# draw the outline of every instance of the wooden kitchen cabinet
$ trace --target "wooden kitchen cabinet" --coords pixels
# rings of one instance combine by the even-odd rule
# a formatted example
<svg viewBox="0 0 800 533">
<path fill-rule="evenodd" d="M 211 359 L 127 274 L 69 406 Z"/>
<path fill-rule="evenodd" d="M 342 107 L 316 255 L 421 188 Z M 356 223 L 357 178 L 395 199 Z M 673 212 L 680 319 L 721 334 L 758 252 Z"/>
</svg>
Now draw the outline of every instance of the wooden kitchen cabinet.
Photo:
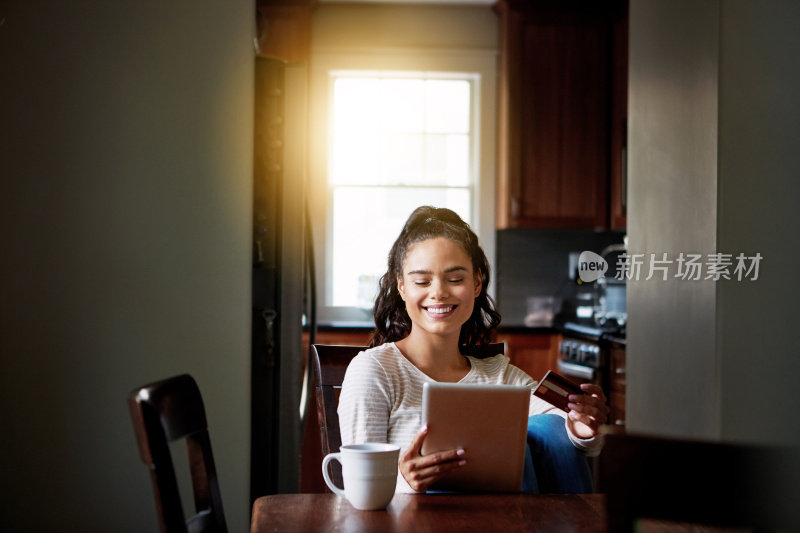
<svg viewBox="0 0 800 533">
<path fill-rule="evenodd" d="M 624 227 L 624 201 L 619 201 L 625 188 L 623 163 L 625 122 L 627 103 L 627 2 L 623 0 L 599 2 L 592 0 L 501 0 L 494 6 L 499 16 L 501 46 L 499 102 L 497 228 L 528 227 L 594 228 Z"/>
<path fill-rule="evenodd" d="M 612 87 L 611 120 L 610 199 L 609 203 L 610 215 L 609 225 L 612 230 L 626 230 L 627 214 L 627 116 L 628 90 L 628 18 L 627 1 L 612 14 Z"/>
<path fill-rule="evenodd" d="M 558 350 L 560 335 L 555 333 L 529 333 L 507 332 L 500 331 L 497 335 L 497 342 L 506 342 L 506 353 L 509 357 L 512 364 L 520 368 L 535 380 L 540 380 L 548 370 L 555 370 L 558 357 Z"/>
<path fill-rule="evenodd" d="M 258 57 L 280 59 L 288 63 L 294 63 L 309 60 L 311 51 L 311 38 L 312 12 L 317 0 L 256 0 L 256 52 Z"/>
<path fill-rule="evenodd" d="M 609 417 L 609 423 L 614 425 L 621 426 L 625 426 L 625 399 L 626 383 L 625 348 L 618 346 L 612 346 L 609 351 L 609 406 L 610 410 Z"/>
</svg>

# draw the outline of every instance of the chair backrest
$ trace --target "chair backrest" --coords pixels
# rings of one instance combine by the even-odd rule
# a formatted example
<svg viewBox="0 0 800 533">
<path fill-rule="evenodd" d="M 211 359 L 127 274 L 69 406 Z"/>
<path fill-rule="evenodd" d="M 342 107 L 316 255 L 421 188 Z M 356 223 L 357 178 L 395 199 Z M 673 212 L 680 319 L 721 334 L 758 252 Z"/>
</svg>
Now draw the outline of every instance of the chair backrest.
<svg viewBox="0 0 800 533">
<path fill-rule="evenodd" d="M 598 489 L 606 495 L 608 531 L 629 532 L 636 530 L 638 521 L 644 519 L 729 528 L 772 528 L 771 523 L 780 516 L 765 510 L 770 507 L 768 494 L 775 492 L 765 483 L 764 468 L 769 462 L 763 451 L 752 447 L 715 442 L 686 440 L 627 434 L 609 428 L 599 460 Z"/>
<path fill-rule="evenodd" d="M 348 364 L 360 351 L 367 350 L 367 346 L 355 346 L 314 344 L 310 348 L 312 352 L 317 413 L 320 426 L 321 446 L 322 458 L 329 453 L 339 451 L 341 444 L 341 436 L 337 409 L 341 387 Z M 473 356 L 482 357 L 505 353 L 505 343 L 491 343 L 484 352 Z M 341 465 L 334 460 L 331 464 L 331 477 L 338 486 L 342 486 Z"/>
<path fill-rule="evenodd" d="M 150 471 L 161 532 L 226 532 L 227 530 L 207 426 L 204 406 L 199 388 L 191 376 L 184 374 L 137 388 L 128 395 L 128 402 L 141 458 Z M 169 444 L 180 439 L 186 440 L 196 510 L 197 514 L 189 518 L 185 518 Z"/>
</svg>

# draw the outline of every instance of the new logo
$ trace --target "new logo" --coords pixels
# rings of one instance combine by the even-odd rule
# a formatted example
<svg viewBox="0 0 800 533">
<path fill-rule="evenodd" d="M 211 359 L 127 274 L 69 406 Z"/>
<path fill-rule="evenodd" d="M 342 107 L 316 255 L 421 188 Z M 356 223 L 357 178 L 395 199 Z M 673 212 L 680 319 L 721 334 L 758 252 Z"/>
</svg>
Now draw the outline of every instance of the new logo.
<svg viewBox="0 0 800 533">
<path fill-rule="evenodd" d="M 578 266 L 578 274 L 581 282 L 587 283 L 595 281 L 601 277 L 603 277 L 608 269 L 608 265 L 605 259 L 599 255 L 591 251 L 584 251 L 579 255 Z"/>
</svg>

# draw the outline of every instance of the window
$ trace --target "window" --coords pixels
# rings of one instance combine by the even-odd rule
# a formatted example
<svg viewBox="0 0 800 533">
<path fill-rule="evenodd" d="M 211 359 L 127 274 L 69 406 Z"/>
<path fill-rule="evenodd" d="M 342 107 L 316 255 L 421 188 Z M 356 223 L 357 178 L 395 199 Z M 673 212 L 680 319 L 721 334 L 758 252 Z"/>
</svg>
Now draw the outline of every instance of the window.
<svg viewBox="0 0 800 533">
<path fill-rule="evenodd" d="M 311 193 L 317 274 L 319 323 L 369 322 L 379 279 L 385 271 L 388 251 L 410 213 L 421 204 L 452 208 L 476 230 L 491 262 L 494 250 L 493 221 L 494 111 L 487 116 L 486 107 L 492 107 L 494 95 L 494 56 L 479 57 L 478 68 L 455 69 L 464 61 L 449 56 L 438 62 L 423 61 L 425 70 L 392 65 L 391 58 L 382 69 L 363 68 L 363 62 L 323 57 L 312 75 L 312 102 Z M 486 142 L 486 123 L 490 125 L 490 142 Z M 488 85 L 490 96 L 483 94 Z"/>
<path fill-rule="evenodd" d="M 332 73 L 332 112 L 328 168 L 329 208 L 332 215 L 332 239 L 329 251 L 332 256 L 330 279 L 332 287 L 331 304 L 336 307 L 372 308 L 378 279 L 386 269 L 386 254 L 411 211 L 420 204 L 429 204 L 452 209 L 471 222 L 473 189 L 472 78 L 467 76 L 454 77 L 438 74 L 370 73 Z"/>
</svg>

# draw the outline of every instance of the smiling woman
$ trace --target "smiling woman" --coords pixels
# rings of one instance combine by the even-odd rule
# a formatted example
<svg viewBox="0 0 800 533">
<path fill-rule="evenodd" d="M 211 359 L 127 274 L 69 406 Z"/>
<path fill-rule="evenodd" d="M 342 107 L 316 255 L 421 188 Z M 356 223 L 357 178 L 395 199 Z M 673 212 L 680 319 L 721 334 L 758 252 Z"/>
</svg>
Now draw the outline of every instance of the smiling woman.
<svg viewBox="0 0 800 533">
<path fill-rule="evenodd" d="M 397 281 L 398 291 L 406 306 L 406 312 L 409 316 L 412 324 L 412 335 L 414 328 L 419 328 L 429 333 L 439 335 L 453 334 L 457 340 L 462 326 L 472 314 L 475 300 L 480 293 L 482 285 L 480 274 L 473 272 L 470 258 L 462 247 L 454 242 L 442 237 L 422 241 L 412 245 L 405 259 L 402 277 Z"/>
<path fill-rule="evenodd" d="M 419 309 L 432 319 L 443 321 L 456 313 L 458 318 L 450 321 L 448 338 L 436 339 L 436 343 L 454 348 L 476 345 L 481 348 L 491 341 L 491 332 L 501 320 L 488 293 L 490 274 L 489 263 L 476 235 L 456 213 L 446 208 L 420 207 L 412 213 L 390 250 L 386 273 L 382 276 L 373 314 L 376 327 L 370 346 L 376 346 L 385 342 L 400 340 L 413 333 L 415 326 L 424 330 L 426 322 Z"/>
<path fill-rule="evenodd" d="M 424 491 L 444 475 L 465 465 L 470 459 L 468 450 L 454 449 L 423 455 L 421 450 L 429 428 L 422 425 L 422 392 L 425 383 L 436 382 L 533 386 L 535 382 L 501 353 L 482 358 L 465 355 L 486 347 L 501 319 L 488 293 L 489 266 L 477 236 L 457 214 L 448 209 L 423 206 L 414 210 L 390 250 L 386 272 L 382 277 L 374 310 L 375 330 L 369 349 L 358 354 L 349 364 L 344 378 L 338 411 L 343 444 L 365 442 L 387 442 L 401 446 L 397 489 L 401 491 Z M 567 487 L 573 493 L 591 488 L 586 461 L 579 450 L 597 450 L 599 443 L 595 436 L 599 424 L 606 416 L 605 398 L 599 385 L 583 385 L 582 394 L 570 395 L 569 415 L 536 397 L 531 397 L 529 415 L 550 414 L 544 418 L 531 417 L 528 424 L 532 458 L 526 471 L 526 490 L 551 489 L 558 489 L 544 484 L 550 470 L 571 472 L 565 478 L 580 481 Z M 540 442 L 560 451 L 553 454 L 537 451 Z M 536 478 L 534 461 L 543 466 L 537 470 L 542 477 Z"/>
</svg>

